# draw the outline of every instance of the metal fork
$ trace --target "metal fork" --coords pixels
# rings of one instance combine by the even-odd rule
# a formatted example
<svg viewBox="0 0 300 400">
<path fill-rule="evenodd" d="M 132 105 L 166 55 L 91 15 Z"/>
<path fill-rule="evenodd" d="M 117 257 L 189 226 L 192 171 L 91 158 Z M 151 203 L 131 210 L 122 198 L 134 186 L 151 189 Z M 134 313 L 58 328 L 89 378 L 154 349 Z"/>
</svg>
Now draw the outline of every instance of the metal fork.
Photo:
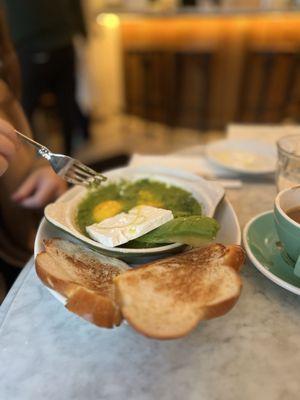
<svg viewBox="0 0 300 400">
<path fill-rule="evenodd" d="M 16 134 L 22 138 L 26 142 L 36 147 L 38 154 L 47 159 L 55 172 L 62 178 L 68 182 L 75 185 L 90 186 L 100 184 L 102 182 L 107 180 L 107 177 L 95 171 L 74 158 L 61 154 L 52 153 L 48 148 L 40 144 L 27 136 L 16 130 L 14 130 Z"/>
</svg>

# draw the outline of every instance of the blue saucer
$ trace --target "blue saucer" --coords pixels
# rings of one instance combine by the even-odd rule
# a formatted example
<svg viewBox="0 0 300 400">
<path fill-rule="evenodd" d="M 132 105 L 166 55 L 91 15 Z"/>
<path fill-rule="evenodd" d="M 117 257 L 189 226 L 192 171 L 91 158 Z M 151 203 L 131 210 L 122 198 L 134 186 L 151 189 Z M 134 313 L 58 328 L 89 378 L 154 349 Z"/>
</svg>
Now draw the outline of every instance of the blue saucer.
<svg viewBox="0 0 300 400">
<path fill-rule="evenodd" d="M 243 232 L 243 242 L 248 256 L 256 268 L 268 278 L 278 285 L 295 294 L 300 295 L 300 278 L 295 275 L 293 269 L 295 265 L 283 249 L 278 237 L 275 226 L 273 214 L 273 211 L 269 211 L 258 215 L 249 221 Z"/>
</svg>

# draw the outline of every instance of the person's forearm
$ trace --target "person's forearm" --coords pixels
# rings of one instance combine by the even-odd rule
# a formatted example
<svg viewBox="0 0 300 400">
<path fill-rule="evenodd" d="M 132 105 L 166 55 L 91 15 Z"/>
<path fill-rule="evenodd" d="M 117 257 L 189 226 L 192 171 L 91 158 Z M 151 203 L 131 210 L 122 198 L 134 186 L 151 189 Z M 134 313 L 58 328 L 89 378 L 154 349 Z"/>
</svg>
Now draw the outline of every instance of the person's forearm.
<svg viewBox="0 0 300 400">
<path fill-rule="evenodd" d="M 14 53 L 14 47 L 10 37 L 9 30 L 6 21 L 5 15 L 5 11 L 3 6 L 0 1 L 0 53 L 3 58 L 5 54 Z"/>
<path fill-rule="evenodd" d="M 20 98 L 21 94 L 21 76 L 19 64 L 17 56 L 12 42 L 7 24 L 6 25 L 5 11 L 1 0 L 0 1 L 0 50 L 1 72 L 1 78 L 4 78 L 9 85 L 12 91 L 17 98 Z"/>
</svg>

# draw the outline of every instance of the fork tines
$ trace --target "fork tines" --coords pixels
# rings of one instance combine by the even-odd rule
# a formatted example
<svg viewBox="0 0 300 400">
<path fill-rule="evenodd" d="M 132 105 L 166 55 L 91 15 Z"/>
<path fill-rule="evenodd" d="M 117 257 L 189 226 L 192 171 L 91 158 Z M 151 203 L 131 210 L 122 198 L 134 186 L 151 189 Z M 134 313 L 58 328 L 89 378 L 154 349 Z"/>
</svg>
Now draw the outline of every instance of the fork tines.
<svg viewBox="0 0 300 400">
<path fill-rule="evenodd" d="M 87 186 L 88 186 L 94 183 L 100 183 L 108 179 L 104 176 L 98 173 L 89 167 L 83 164 L 80 161 L 76 160 L 73 164 L 69 169 L 66 174 L 65 177 L 70 183 L 75 184 L 83 184 Z"/>
</svg>

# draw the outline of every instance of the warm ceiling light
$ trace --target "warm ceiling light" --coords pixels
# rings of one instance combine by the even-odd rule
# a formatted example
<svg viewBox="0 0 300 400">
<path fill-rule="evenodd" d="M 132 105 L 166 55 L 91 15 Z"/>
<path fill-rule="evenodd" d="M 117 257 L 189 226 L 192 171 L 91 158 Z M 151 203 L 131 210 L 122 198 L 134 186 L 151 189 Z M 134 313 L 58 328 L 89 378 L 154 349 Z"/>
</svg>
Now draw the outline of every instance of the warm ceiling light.
<svg viewBox="0 0 300 400">
<path fill-rule="evenodd" d="M 104 26 L 110 28 L 115 28 L 119 26 L 119 18 L 117 15 L 113 14 L 106 13 L 102 13 L 97 16 L 96 20 L 99 25 Z"/>
</svg>

